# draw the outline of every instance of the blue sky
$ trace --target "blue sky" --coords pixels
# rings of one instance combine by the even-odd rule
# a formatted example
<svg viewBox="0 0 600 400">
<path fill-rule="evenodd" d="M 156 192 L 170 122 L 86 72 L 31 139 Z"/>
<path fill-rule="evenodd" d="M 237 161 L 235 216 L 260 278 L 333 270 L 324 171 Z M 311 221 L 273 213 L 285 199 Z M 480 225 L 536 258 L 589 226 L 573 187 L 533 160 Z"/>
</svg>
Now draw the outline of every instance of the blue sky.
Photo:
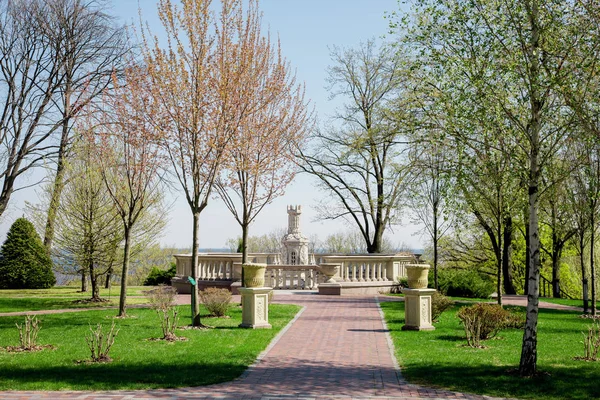
<svg viewBox="0 0 600 400">
<path fill-rule="evenodd" d="M 315 108 L 320 121 L 326 121 L 340 103 L 329 102 L 329 94 L 325 88 L 326 70 L 330 62 L 329 50 L 331 46 L 353 47 L 371 38 L 380 38 L 388 33 L 388 25 L 383 14 L 399 9 L 397 0 L 260 0 L 260 7 L 263 13 L 263 22 L 273 37 L 279 36 L 283 53 L 296 71 L 298 81 L 306 83 L 306 94 Z M 301 221 L 302 230 L 306 235 L 317 234 L 322 237 L 348 228 L 343 222 L 315 222 L 315 213 L 312 207 L 320 196 L 326 195 L 316 188 L 314 178 L 300 174 L 288 188 L 285 195 L 264 209 L 250 229 L 250 235 L 260 235 L 285 226 L 287 222 L 286 204 L 299 204 L 303 206 Z M 241 235 L 241 230 L 229 211 L 215 198 L 201 214 L 200 247 L 211 248 L 223 247 L 227 239 Z M 169 223 L 160 243 L 182 247 L 191 246 L 192 227 L 191 214 L 185 200 L 174 193 L 169 196 L 173 204 L 169 213 Z M 156 16 L 156 0 L 112 0 L 112 13 L 126 23 L 138 23 L 138 4 L 141 9 L 143 18 L 158 35 L 162 28 Z M 4 237 L 12 221 L 23 214 L 22 208 L 25 200 L 35 201 L 35 190 L 24 190 L 14 196 L 8 215 L 3 216 L 0 226 L 0 239 Z M 388 235 L 394 244 L 405 243 L 416 248 L 422 248 L 422 239 L 414 234 L 416 228 L 405 221 L 405 225 L 397 227 Z"/>
</svg>

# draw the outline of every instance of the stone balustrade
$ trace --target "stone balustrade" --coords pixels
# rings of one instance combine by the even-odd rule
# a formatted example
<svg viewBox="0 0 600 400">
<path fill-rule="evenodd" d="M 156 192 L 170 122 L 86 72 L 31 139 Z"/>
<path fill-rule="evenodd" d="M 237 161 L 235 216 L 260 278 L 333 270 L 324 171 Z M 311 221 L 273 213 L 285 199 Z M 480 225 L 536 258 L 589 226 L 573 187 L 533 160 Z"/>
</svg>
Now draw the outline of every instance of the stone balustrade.
<svg viewBox="0 0 600 400">
<path fill-rule="evenodd" d="M 199 280 L 235 280 L 241 278 L 241 267 L 236 267 L 236 263 L 241 266 L 242 257 L 241 253 L 200 253 L 198 256 L 198 271 L 196 275 Z M 183 277 L 191 276 L 191 254 L 178 254 L 174 256 L 176 260 L 176 276 Z M 250 263 L 262 263 L 272 265 L 276 265 L 280 263 L 279 254 L 273 253 L 252 253 L 247 256 Z"/>
<path fill-rule="evenodd" d="M 415 262 L 415 257 L 411 255 L 393 255 L 371 254 L 359 254 L 355 255 L 320 255 L 318 258 L 319 263 L 336 263 L 340 264 L 340 269 L 333 279 L 339 282 L 359 282 L 394 281 L 398 278 L 406 277 L 406 270 L 405 265 Z"/>
<path fill-rule="evenodd" d="M 313 290 L 324 284 L 327 278 L 320 270 L 318 265 L 322 263 L 339 265 L 336 273 L 332 278 L 335 283 L 335 289 L 330 294 L 359 294 L 388 291 L 396 279 L 400 277 L 406 277 L 406 271 L 405 264 L 415 263 L 415 256 L 411 255 L 355 254 L 346 255 L 340 254 L 314 254 L 315 265 L 281 265 L 280 255 L 276 253 L 250 253 L 248 257 L 249 262 L 267 264 L 267 269 L 265 277 L 266 285 L 275 289 L 302 289 Z M 241 281 L 241 263 L 242 255 L 238 253 L 200 253 L 198 257 L 198 270 L 196 276 L 201 287 L 212 286 L 218 286 L 232 288 L 232 283 Z M 176 276 L 172 282 L 180 293 L 189 293 L 190 289 L 187 277 L 192 275 L 191 270 L 191 254 L 179 254 L 174 256 L 176 260 Z"/>
<path fill-rule="evenodd" d="M 273 265 L 267 267 L 265 278 L 265 282 L 266 286 L 276 289 L 281 289 L 312 290 L 316 289 L 318 284 L 324 282 L 324 276 L 320 274 L 317 265 Z"/>
</svg>

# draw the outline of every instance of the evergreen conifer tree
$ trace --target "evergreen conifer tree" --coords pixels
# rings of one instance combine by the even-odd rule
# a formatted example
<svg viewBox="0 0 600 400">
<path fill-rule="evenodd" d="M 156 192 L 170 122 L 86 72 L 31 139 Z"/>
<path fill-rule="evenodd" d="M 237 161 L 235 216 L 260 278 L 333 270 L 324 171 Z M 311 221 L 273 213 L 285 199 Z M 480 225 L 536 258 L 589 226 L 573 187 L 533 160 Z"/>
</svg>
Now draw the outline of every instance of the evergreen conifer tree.
<svg viewBox="0 0 600 400">
<path fill-rule="evenodd" d="M 52 262 L 43 244 L 32 223 L 23 217 L 17 219 L 11 227 L 7 235 L 7 238 L 0 250 L 0 288 L 7 289 L 27 289 L 48 288 L 53 286 L 56 282 L 52 269 Z"/>
</svg>

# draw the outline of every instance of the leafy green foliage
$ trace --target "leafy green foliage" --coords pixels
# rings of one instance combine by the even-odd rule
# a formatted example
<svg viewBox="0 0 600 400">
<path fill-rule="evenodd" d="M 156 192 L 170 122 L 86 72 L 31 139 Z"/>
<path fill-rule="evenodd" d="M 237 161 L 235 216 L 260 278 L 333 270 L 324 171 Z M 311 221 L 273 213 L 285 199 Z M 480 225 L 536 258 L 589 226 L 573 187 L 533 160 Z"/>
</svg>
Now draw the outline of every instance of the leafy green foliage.
<svg viewBox="0 0 600 400">
<path fill-rule="evenodd" d="M 464 331 L 456 316 L 459 305 L 443 313 L 434 331 L 402 331 L 404 320 L 404 302 L 382 302 L 381 307 L 384 313 L 404 378 L 410 383 L 500 398 L 512 398 L 541 400 L 590 399 L 600 398 L 600 362 L 584 362 L 573 359 L 574 355 L 583 356 L 582 332 L 586 332 L 591 320 L 579 318 L 581 311 L 539 309 L 538 330 L 544 333 L 539 335 L 538 370 L 542 372 L 530 378 L 522 378 L 512 371 L 519 366 L 520 348 L 523 336 L 523 330 L 511 329 L 501 331 L 502 339 L 487 341 L 485 351 L 461 345 L 464 340 Z M 520 308 L 520 313 L 525 313 L 524 309 Z"/>
<path fill-rule="evenodd" d="M 488 277 L 479 273 L 475 270 L 449 269 L 441 269 L 438 273 L 439 291 L 448 296 L 475 298 L 487 298 L 494 292 L 494 282 Z"/>
<path fill-rule="evenodd" d="M 7 235 L 7 238 L 0 251 L 0 288 L 11 289 L 24 289 L 47 288 L 52 287 L 56 282 L 52 269 L 52 262 L 43 244 L 32 223 L 23 217 L 16 220 L 11 227 Z"/>
<path fill-rule="evenodd" d="M 171 279 L 175 276 L 176 272 L 176 263 L 172 262 L 170 268 L 167 270 L 163 270 L 155 266 L 151 269 L 147 277 L 144 281 L 143 285 L 146 286 L 171 285 Z"/>
</svg>

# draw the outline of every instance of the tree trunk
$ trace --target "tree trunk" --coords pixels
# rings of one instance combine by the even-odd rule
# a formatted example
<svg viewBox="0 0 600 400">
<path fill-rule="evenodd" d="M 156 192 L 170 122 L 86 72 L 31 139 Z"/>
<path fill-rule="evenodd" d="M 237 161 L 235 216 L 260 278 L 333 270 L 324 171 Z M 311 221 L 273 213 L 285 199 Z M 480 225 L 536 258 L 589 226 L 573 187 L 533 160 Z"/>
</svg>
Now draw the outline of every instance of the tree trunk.
<svg viewBox="0 0 600 400">
<path fill-rule="evenodd" d="M 593 316 L 597 315 L 596 314 L 596 293 L 595 270 L 594 254 L 595 246 L 595 205 L 591 210 L 592 212 L 590 218 L 591 229 L 590 244 L 590 266 L 591 288 L 591 311 Z"/>
<path fill-rule="evenodd" d="M 107 271 L 107 273 L 105 281 L 105 286 L 104 284 L 105 289 L 109 289 L 111 286 L 111 277 L 113 272 L 112 265 Z"/>
<path fill-rule="evenodd" d="M 87 277 L 86 272 L 87 271 L 83 270 L 81 272 L 81 292 L 87 292 L 88 290 L 87 281 Z"/>
<path fill-rule="evenodd" d="M 100 301 L 100 286 L 98 281 L 98 277 L 95 270 L 93 262 L 90 262 L 89 271 L 90 269 L 90 279 L 92 291 L 92 295 L 91 300 L 94 301 Z"/>
<path fill-rule="evenodd" d="M 438 242 L 439 238 L 438 237 L 438 214 L 437 203 L 434 203 L 433 210 L 433 252 L 433 258 L 434 286 L 435 290 L 438 290 Z"/>
<path fill-rule="evenodd" d="M 192 326 L 197 327 L 202 326 L 199 309 L 199 300 L 197 280 L 198 280 L 198 261 L 199 239 L 199 224 L 200 212 L 193 210 L 193 238 L 191 267 L 192 279 L 197 283 L 191 286 L 191 298 Z"/>
<path fill-rule="evenodd" d="M 49 205 L 44 237 L 44 245 L 49 253 L 51 249 L 54 235 L 56 215 L 60 203 L 60 199 L 64 185 L 64 166 L 69 136 L 69 127 L 70 119 L 65 116 L 70 114 L 70 84 L 67 82 L 65 97 L 63 105 L 64 109 L 61 138 L 58 151 L 57 167 L 51 198 Z"/>
<path fill-rule="evenodd" d="M 584 245 L 585 235 L 585 230 L 581 231 L 583 232 L 579 232 L 579 239 L 580 261 L 582 277 L 582 292 L 583 302 L 584 314 L 588 314 L 588 280 L 586 274 L 585 264 L 584 251 L 585 243 Z"/>
<path fill-rule="evenodd" d="M 370 253 L 381 253 L 381 249 L 383 230 L 381 226 L 377 224 L 376 224 L 372 242 L 367 241 L 367 252 Z"/>
<path fill-rule="evenodd" d="M 126 296 L 127 286 L 128 270 L 130 255 L 130 228 L 125 226 L 124 233 L 124 255 L 122 271 L 121 278 L 121 285 L 119 305 L 119 311 L 118 316 L 122 317 L 126 316 Z"/>
<path fill-rule="evenodd" d="M 2 191 L 0 193 L 0 216 L 2 216 L 8 206 L 9 201 L 14 189 L 14 185 L 15 177 L 11 176 L 4 176 L 4 182 L 2 187 Z"/>
<path fill-rule="evenodd" d="M 525 273 L 523 291 L 524 289 L 524 295 L 529 295 L 529 284 L 531 257 L 530 232 L 529 223 L 529 216 L 527 212 L 525 220 L 525 242 L 526 246 L 525 261 Z"/>
<path fill-rule="evenodd" d="M 504 292 L 511 295 L 517 294 L 514 285 L 511 265 L 512 259 L 512 244 L 513 234 L 512 217 L 507 215 L 504 220 L 504 224 L 502 254 L 502 268 Z"/>
<path fill-rule="evenodd" d="M 539 202 L 539 187 L 540 175 L 539 160 L 542 102 L 540 90 L 540 67 L 539 63 L 540 43 L 539 10 L 536 0 L 524 4 L 528 14 L 530 28 L 527 54 L 530 61 L 528 68 L 529 84 L 530 118 L 528 126 L 528 133 L 530 142 L 529 159 L 529 180 L 528 184 L 530 257 L 526 318 L 520 361 L 519 372 L 521 376 L 532 376 L 536 373 L 537 363 L 537 331 L 539 296 L 540 262 L 540 243 L 538 218 Z"/>
<path fill-rule="evenodd" d="M 560 263 L 563 245 L 559 242 L 555 244 L 553 242 L 552 263 L 552 280 L 553 298 L 561 298 L 560 287 Z"/>
</svg>

